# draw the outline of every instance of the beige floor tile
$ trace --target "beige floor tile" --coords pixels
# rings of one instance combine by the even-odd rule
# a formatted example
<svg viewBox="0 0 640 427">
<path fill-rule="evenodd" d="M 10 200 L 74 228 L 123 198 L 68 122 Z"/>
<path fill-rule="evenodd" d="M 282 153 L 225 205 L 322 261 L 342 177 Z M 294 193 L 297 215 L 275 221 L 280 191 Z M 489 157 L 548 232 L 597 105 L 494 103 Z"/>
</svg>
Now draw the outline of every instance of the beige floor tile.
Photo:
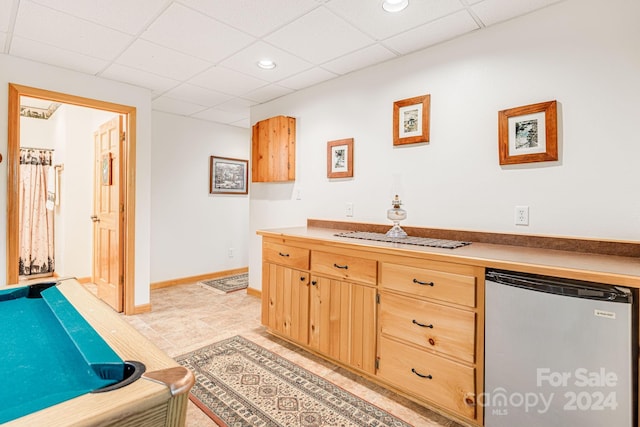
<svg viewBox="0 0 640 427">
<path fill-rule="evenodd" d="M 247 295 L 245 291 L 239 291 L 227 294 L 218 293 L 203 285 L 195 283 L 159 289 L 151 292 L 152 312 L 132 316 L 123 316 L 127 321 L 171 357 L 175 357 L 230 337 L 240 335 L 326 379 L 400 418 L 414 426 L 427 427 L 452 427 L 458 425 L 423 407 L 405 399 L 356 375 L 267 333 L 260 323 L 260 314 L 261 306 L 259 298 Z M 187 427 L 208 427 L 217 425 L 190 401 L 187 416 Z"/>
</svg>

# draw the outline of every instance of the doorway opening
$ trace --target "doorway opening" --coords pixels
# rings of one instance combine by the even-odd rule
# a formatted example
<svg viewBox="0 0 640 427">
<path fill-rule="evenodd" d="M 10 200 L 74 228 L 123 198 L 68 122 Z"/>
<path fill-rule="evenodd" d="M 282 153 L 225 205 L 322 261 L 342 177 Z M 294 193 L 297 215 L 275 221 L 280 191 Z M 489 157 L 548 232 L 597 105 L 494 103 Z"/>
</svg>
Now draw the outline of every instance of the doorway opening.
<svg viewBox="0 0 640 427">
<path fill-rule="evenodd" d="M 118 138 L 118 149 L 114 150 L 116 157 L 110 158 L 110 164 L 117 159 L 118 167 L 114 170 L 118 179 L 114 180 L 116 199 L 112 201 L 119 216 L 116 227 L 116 240 L 112 239 L 108 254 L 108 258 L 105 262 L 104 253 L 97 257 L 94 243 L 94 261 L 103 262 L 110 267 L 116 285 L 120 290 L 121 300 L 119 306 L 111 304 L 117 310 L 129 314 L 135 313 L 134 290 L 134 260 L 135 202 L 135 149 L 136 109 L 133 107 L 9 83 L 9 116 L 8 124 L 9 132 L 7 156 L 8 169 L 7 192 L 7 284 L 19 283 L 19 246 L 20 227 L 19 223 L 20 153 L 20 102 L 23 97 L 38 99 L 113 113 L 123 119 L 124 125 L 122 134 Z M 92 280 L 94 275 L 95 263 L 92 269 Z M 113 241 L 117 243 L 114 250 Z"/>
</svg>

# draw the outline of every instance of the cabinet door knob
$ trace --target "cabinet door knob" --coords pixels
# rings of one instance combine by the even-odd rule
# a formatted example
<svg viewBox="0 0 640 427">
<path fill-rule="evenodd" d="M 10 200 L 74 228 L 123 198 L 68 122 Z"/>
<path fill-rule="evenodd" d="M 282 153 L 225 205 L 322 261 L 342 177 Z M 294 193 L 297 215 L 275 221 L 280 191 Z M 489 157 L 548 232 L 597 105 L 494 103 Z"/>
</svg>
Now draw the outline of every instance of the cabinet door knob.
<svg viewBox="0 0 640 427">
<path fill-rule="evenodd" d="M 306 277 L 302 276 L 300 277 L 300 281 L 304 282 L 306 279 Z"/>
<path fill-rule="evenodd" d="M 433 325 L 431 324 L 424 324 L 417 322 L 414 318 L 412 321 L 413 325 L 414 324 L 421 327 L 432 328 L 433 328 Z"/>
<path fill-rule="evenodd" d="M 428 379 L 432 379 L 433 378 L 432 375 L 425 375 L 420 373 L 415 370 L 415 368 L 412 368 L 411 371 L 416 375 L 422 378 Z"/>
<path fill-rule="evenodd" d="M 425 286 L 434 286 L 434 282 L 424 282 L 417 280 L 419 279 L 414 278 L 413 281 L 413 283 Z"/>
<path fill-rule="evenodd" d="M 311 283 L 314 287 L 315 286 L 317 285 L 317 281 L 313 280 L 315 281 L 311 281 Z"/>
</svg>

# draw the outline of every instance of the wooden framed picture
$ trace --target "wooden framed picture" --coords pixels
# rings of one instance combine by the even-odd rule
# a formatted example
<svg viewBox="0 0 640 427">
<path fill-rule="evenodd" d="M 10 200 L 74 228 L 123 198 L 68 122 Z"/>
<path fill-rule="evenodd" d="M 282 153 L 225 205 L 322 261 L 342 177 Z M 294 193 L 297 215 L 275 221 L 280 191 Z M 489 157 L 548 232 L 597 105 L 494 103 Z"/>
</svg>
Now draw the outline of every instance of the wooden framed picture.
<svg viewBox="0 0 640 427">
<path fill-rule="evenodd" d="M 344 139 L 327 142 L 327 178 L 336 178 L 353 177 L 353 138 Z"/>
<path fill-rule="evenodd" d="M 394 102 L 393 115 L 393 145 L 399 145 L 429 142 L 430 95 L 427 95 L 406 99 Z"/>
<path fill-rule="evenodd" d="M 211 194 L 248 194 L 248 161 L 246 160 L 222 157 L 210 156 L 210 174 L 209 181 Z"/>
<path fill-rule="evenodd" d="M 499 111 L 498 115 L 499 145 L 499 160 L 501 165 L 550 161 L 558 160 L 557 127 L 557 101 L 545 102 Z"/>
<path fill-rule="evenodd" d="M 101 184 L 104 186 L 108 186 L 112 185 L 113 180 L 112 179 L 112 162 L 111 153 L 107 153 L 102 156 L 101 161 Z"/>
</svg>

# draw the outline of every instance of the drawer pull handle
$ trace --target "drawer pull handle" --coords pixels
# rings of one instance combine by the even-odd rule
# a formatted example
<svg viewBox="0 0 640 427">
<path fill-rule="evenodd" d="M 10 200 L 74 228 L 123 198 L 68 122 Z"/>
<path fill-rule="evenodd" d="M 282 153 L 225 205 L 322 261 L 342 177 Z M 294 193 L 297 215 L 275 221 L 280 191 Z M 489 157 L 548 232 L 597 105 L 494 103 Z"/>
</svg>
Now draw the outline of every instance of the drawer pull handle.
<svg viewBox="0 0 640 427">
<path fill-rule="evenodd" d="M 414 278 L 413 280 L 413 284 L 414 283 L 425 286 L 434 286 L 434 282 L 425 282 L 419 281 L 419 280 Z"/>
<path fill-rule="evenodd" d="M 279 252 L 279 256 L 284 257 L 288 257 L 291 256 L 287 253 L 285 253 Z"/>
<path fill-rule="evenodd" d="M 348 265 L 339 265 L 335 263 L 334 262 L 334 267 L 335 267 L 339 269 L 346 269 L 344 270 L 348 269 Z"/>
<path fill-rule="evenodd" d="M 433 378 L 432 375 L 425 375 L 421 374 L 418 372 L 413 368 L 410 370 L 416 375 L 422 378 L 431 379 Z"/>
<path fill-rule="evenodd" d="M 424 324 L 417 322 L 414 318 L 412 321 L 413 325 L 414 324 L 421 327 L 432 328 L 433 328 L 433 325 L 431 324 Z"/>
</svg>

